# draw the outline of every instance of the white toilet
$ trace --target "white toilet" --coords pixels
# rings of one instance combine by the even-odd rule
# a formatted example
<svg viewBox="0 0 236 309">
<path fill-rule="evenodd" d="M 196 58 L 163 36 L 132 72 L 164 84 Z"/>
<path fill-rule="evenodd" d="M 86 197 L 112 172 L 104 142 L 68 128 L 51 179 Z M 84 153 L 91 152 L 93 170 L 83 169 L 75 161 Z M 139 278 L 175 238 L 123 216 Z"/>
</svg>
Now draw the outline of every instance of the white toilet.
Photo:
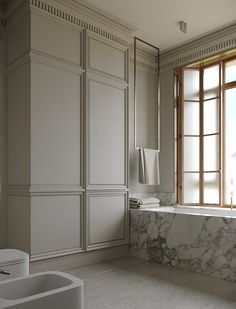
<svg viewBox="0 0 236 309">
<path fill-rule="evenodd" d="M 28 276 L 29 274 L 29 255 L 25 252 L 14 249 L 0 249 L 0 281 L 6 280 L 18 277 L 24 276 Z"/>
</svg>

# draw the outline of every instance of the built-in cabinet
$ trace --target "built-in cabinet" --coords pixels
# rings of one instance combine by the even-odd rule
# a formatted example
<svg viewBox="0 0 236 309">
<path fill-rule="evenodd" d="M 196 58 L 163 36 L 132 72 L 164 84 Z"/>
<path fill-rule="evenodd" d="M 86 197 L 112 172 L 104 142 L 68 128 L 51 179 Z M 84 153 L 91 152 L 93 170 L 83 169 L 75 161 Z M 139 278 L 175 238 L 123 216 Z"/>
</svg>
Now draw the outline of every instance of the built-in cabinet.
<svg viewBox="0 0 236 309">
<path fill-rule="evenodd" d="M 6 97 L 6 171 L 5 176 L 6 242 L 7 246 L 25 250 L 31 254 L 31 261 L 125 244 L 128 240 L 128 87 L 128 49 L 125 45 L 69 22 L 49 14 L 44 14 L 40 8 L 33 7 L 30 12 L 27 7 L 19 15 L 6 25 L 6 61 L 5 65 Z"/>
<path fill-rule="evenodd" d="M 87 33 L 86 91 L 86 102 L 85 106 L 86 112 L 86 199 L 86 246 L 88 250 L 121 244 L 127 242 L 128 232 L 127 194 L 128 188 L 128 73 L 127 69 L 128 57 L 128 52 L 127 48 L 119 44 L 102 39 L 98 36 L 91 33 Z"/>
<path fill-rule="evenodd" d="M 128 182 L 128 73 L 127 69 L 128 57 L 128 52 L 127 48 L 119 44 L 103 39 L 96 35 L 91 33 L 87 33 L 86 82 L 86 102 L 85 106 L 86 114 L 86 225 L 86 246 L 88 250 L 122 244 L 128 241 L 128 224 L 127 220 L 128 216 L 127 210 L 128 206 L 127 200 Z"/>
</svg>

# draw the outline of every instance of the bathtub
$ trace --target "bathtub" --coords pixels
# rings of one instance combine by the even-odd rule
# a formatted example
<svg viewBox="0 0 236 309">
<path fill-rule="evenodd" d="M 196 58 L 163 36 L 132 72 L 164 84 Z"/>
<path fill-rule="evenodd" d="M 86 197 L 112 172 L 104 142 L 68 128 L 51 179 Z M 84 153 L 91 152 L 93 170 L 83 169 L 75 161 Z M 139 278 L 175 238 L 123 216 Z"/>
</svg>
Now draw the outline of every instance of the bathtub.
<svg viewBox="0 0 236 309">
<path fill-rule="evenodd" d="M 163 212 L 179 214 L 193 215 L 212 216 L 221 217 L 232 218 L 236 218 L 236 208 L 231 209 L 231 208 L 208 207 L 194 206 L 182 206 L 178 205 L 174 206 L 158 206 L 158 204 L 156 208 L 151 208 L 145 207 L 147 208 L 140 209 L 140 211 L 146 211 Z"/>
<path fill-rule="evenodd" d="M 0 285 L 0 309 L 6 308 L 19 309 L 63 309 L 67 308 L 72 309 L 83 309 L 83 281 L 71 275 L 60 272 L 45 272 L 19 278 L 3 281 Z"/>
<path fill-rule="evenodd" d="M 236 281 L 236 209 L 224 208 L 175 206 L 160 206 L 155 208 L 135 209 L 130 209 L 130 255 L 139 258 L 158 263 L 206 274 L 225 279 Z"/>
</svg>

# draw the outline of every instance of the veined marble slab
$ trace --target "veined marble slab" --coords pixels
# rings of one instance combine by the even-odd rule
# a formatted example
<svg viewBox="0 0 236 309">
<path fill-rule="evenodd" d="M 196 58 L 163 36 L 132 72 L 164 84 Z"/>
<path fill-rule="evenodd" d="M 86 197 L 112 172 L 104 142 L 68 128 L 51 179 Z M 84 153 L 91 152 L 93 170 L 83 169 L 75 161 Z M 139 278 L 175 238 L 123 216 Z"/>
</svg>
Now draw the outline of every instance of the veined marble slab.
<svg viewBox="0 0 236 309">
<path fill-rule="evenodd" d="M 236 217 L 221 217 L 217 214 L 212 216 L 208 213 L 206 216 L 202 214 L 198 215 L 166 212 L 167 209 L 172 207 L 161 207 L 157 210 L 146 210 L 130 209 L 130 251 L 132 256 L 163 264 L 168 264 L 174 267 L 177 267 L 226 279 L 236 281 Z"/>
</svg>

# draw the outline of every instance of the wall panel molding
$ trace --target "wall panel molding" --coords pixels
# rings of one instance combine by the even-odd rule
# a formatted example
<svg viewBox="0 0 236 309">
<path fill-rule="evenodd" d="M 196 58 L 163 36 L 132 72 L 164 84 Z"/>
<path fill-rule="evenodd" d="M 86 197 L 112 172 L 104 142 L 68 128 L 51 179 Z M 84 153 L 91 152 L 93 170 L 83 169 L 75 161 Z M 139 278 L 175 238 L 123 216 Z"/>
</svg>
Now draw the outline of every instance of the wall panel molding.
<svg viewBox="0 0 236 309">
<path fill-rule="evenodd" d="M 48 256 L 45 258 L 41 256 L 34 256 L 30 264 L 30 273 L 55 270 L 67 270 L 83 266 L 100 262 L 107 260 L 115 259 L 128 256 L 128 245 L 125 245 L 116 247 L 103 249 L 99 250 L 80 253 L 74 253 L 70 251 L 69 253 L 63 252 L 55 252 L 55 255 L 50 257 L 54 257 L 56 258 L 51 258 Z"/>
<path fill-rule="evenodd" d="M 113 183 L 109 182 L 109 184 L 105 183 L 94 183 L 91 179 L 91 161 L 87 158 L 87 181 L 86 188 L 91 190 L 92 189 L 107 189 L 107 188 L 120 190 L 124 189 L 128 187 L 128 174 L 127 170 L 128 166 L 128 128 L 127 124 L 128 114 L 128 92 L 127 87 L 123 84 L 118 83 L 113 81 L 108 82 L 108 80 L 98 76 L 94 77 L 96 78 L 88 78 L 88 84 L 87 91 L 88 89 L 87 98 L 88 102 L 87 103 L 87 114 L 86 118 L 87 122 L 87 128 L 86 132 L 87 136 L 87 145 L 86 147 L 88 156 L 90 159 L 91 150 L 91 136 L 92 132 L 91 127 L 92 122 L 90 116 L 91 118 L 91 86 L 93 83 L 95 88 L 96 84 L 99 92 L 99 88 L 102 87 L 106 90 L 110 89 L 110 91 L 120 90 L 123 91 L 124 101 L 123 100 L 124 108 L 123 112 L 124 120 L 123 118 L 124 124 L 124 156 L 123 177 L 124 175 L 123 183 Z M 96 90 L 96 88 L 93 89 Z"/>
<path fill-rule="evenodd" d="M 110 77 L 115 80 L 122 81 L 128 83 L 128 59 L 129 59 L 128 55 L 129 51 L 128 52 L 128 47 L 118 44 L 115 42 L 110 42 L 104 38 L 104 39 L 93 33 L 88 32 L 87 39 L 87 71 L 97 73 L 106 77 Z M 113 56 L 111 58 L 113 62 L 111 63 L 107 62 L 109 61 L 108 57 L 104 56 L 104 53 L 106 53 Z M 114 66 L 117 62 L 116 67 Z M 119 73 L 116 71 L 121 71 Z M 94 52 L 96 49 L 96 53 Z"/>
<path fill-rule="evenodd" d="M 86 197 L 86 250 L 88 251 L 107 247 L 111 247 L 120 245 L 128 243 L 128 197 L 127 192 L 87 192 Z M 123 205 L 119 203 L 123 208 L 122 213 L 123 226 L 122 235 L 119 235 L 121 231 L 114 229 L 113 224 L 110 224 L 106 219 L 103 224 L 104 225 L 99 224 L 99 218 L 93 213 L 95 209 L 99 207 L 99 199 L 104 199 L 100 206 L 107 208 L 107 211 L 113 207 L 117 209 L 117 205 L 114 207 L 114 198 L 123 198 Z M 111 238 L 106 241 L 102 235 L 97 235 L 96 230 L 96 226 L 90 222 L 96 217 L 98 221 L 97 229 L 98 227 L 101 233 L 104 233 L 101 231 L 104 227 L 106 225 L 105 229 L 111 229 L 111 233 L 118 233 L 118 234 L 110 235 L 110 233 L 106 233 L 106 236 Z M 110 220 L 113 220 L 116 224 L 120 222 L 116 220 L 118 215 L 112 212 L 109 215 Z M 105 205 L 105 199 L 113 198 L 113 203 Z M 92 198 L 95 203 L 93 206 L 94 208 L 92 212 L 91 208 L 92 206 L 91 204 Z M 104 215 L 103 216 L 107 215 L 107 212 L 103 213 L 100 208 L 98 212 Z M 94 205 L 98 202 L 98 205 Z M 103 240 L 98 240 L 100 238 Z M 93 214 L 93 217 L 90 216 Z M 94 238 L 95 236 L 96 240 Z"/>
<path fill-rule="evenodd" d="M 171 50 L 163 53 L 161 53 L 161 58 L 160 67 L 161 71 L 165 71 L 173 69 L 177 67 L 185 65 L 214 55 L 223 52 L 227 51 L 231 49 L 236 48 L 236 24 L 219 31 L 203 37 L 199 39 Z"/>
<path fill-rule="evenodd" d="M 59 69 L 63 71 L 64 71 L 76 74 L 76 75 L 80 75 L 86 71 L 79 65 L 68 61 L 63 60 L 63 59 L 52 56 L 45 53 L 34 50 L 31 50 L 30 55 L 30 59 L 35 62 L 36 62 Z"/>
<path fill-rule="evenodd" d="M 70 185 L 66 184 L 64 185 L 46 185 L 48 186 L 36 185 L 29 186 L 23 185 L 10 185 L 5 187 L 5 191 L 7 195 L 25 196 L 44 195 L 80 195 L 85 191 L 81 186 L 77 185 Z"/>
<path fill-rule="evenodd" d="M 85 250 L 81 248 L 77 247 L 79 248 L 67 249 L 50 252 L 39 254 L 32 254 L 30 257 L 30 262 L 40 261 L 42 260 L 54 258 L 61 257 L 69 255 L 81 253 L 85 252 Z"/>
</svg>

